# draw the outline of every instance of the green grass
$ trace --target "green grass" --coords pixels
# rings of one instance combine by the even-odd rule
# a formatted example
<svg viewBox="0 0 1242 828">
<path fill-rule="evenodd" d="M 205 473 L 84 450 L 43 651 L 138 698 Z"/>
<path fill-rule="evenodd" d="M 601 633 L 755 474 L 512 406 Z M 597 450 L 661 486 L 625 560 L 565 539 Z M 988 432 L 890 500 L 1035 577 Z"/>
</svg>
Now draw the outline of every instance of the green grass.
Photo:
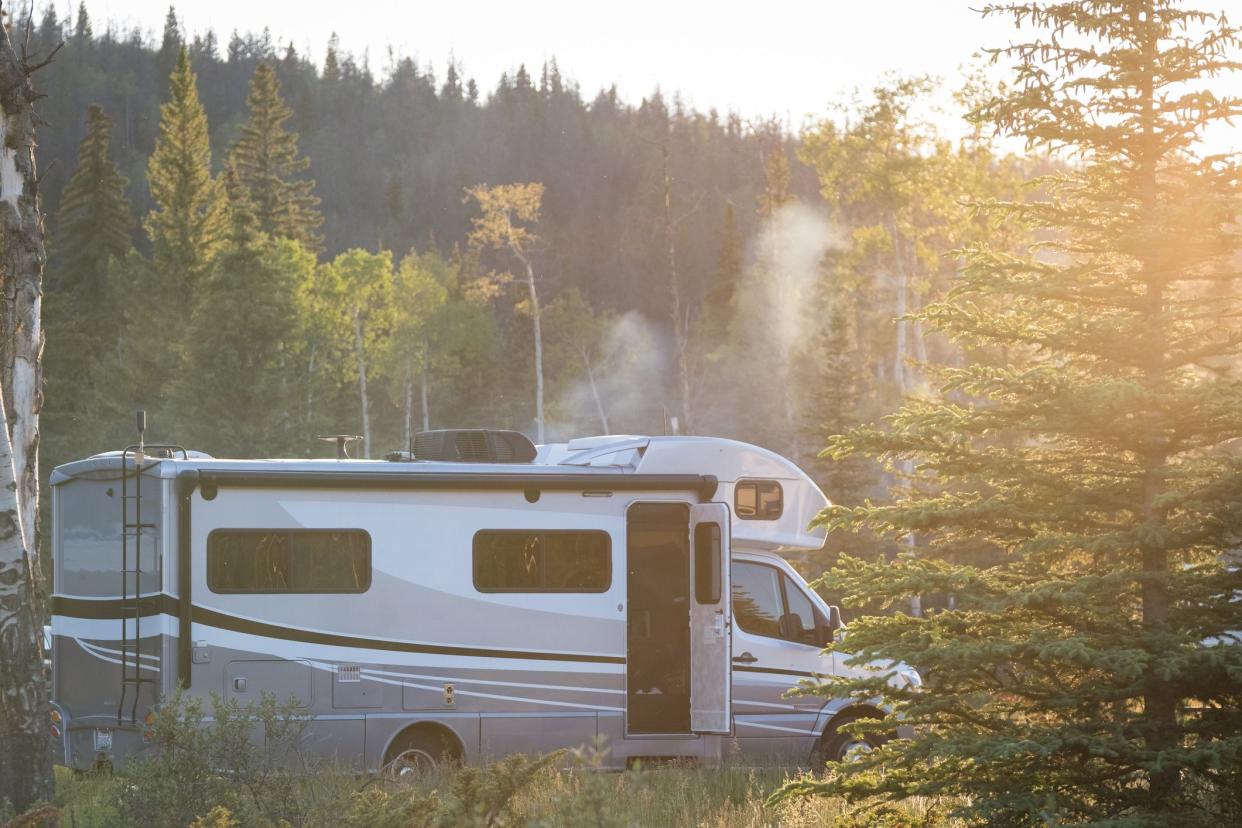
<svg viewBox="0 0 1242 828">
<path fill-rule="evenodd" d="M 702 768 L 676 765 L 622 772 L 599 771 L 583 765 L 568 769 L 543 768 L 533 775 L 513 796 L 509 813 L 492 824 L 499 826 L 607 826 L 756 828 L 760 826 L 859 826 L 873 824 L 869 818 L 850 817 L 840 800 L 822 799 L 795 800 L 768 807 L 765 800 L 784 783 L 799 776 L 798 772 L 777 768 Z M 429 821 L 396 818 L 402 803 L 431 796 L 441 803 L 454 797 L 454 783 L 461 784 L 460 771 L 444 771 L 399 784 L 342 773 L 317 773 L 307 778 L 300 791 L 307 828 L 345 828 L 374 822 L 373 812 L 360 813 L 359 803 L 366 797 L 383 801 L 382 812 L 393 816 L 395 825 L 487 824 L 483 822 Z M 64 828 L 112 828 L 123 823 L 116 805 L 124 787 L 137 782 L 122 775 L 77 775 L 63 768 L 56 769 L 56 803 L 61 809 Z M 923 803 L 911 802 L 901 809 L 898 818 L 879 823 L 895 827 L 929 825 Z M 489 770 L 481 768 L 479 787 L 486 787 Z"/>
</svg>

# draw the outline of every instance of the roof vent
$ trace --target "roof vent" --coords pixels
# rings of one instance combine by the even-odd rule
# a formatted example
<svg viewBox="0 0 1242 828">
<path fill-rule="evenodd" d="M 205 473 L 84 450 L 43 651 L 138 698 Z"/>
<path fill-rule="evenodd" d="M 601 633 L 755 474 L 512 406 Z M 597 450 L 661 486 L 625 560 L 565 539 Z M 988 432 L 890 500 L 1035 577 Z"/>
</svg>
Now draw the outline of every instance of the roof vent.
<svg viewBox="0 0 1242 828">
<path fill-rule="evenodd" d="M 415 438 L 414 455 L 416 459 L 455 462 L 522 463 L 533 462 L 537 453 L 535 446 L 525 435 L 514 431 L 483 429 L 446 429 L 418 433 Z"/>
</svg>

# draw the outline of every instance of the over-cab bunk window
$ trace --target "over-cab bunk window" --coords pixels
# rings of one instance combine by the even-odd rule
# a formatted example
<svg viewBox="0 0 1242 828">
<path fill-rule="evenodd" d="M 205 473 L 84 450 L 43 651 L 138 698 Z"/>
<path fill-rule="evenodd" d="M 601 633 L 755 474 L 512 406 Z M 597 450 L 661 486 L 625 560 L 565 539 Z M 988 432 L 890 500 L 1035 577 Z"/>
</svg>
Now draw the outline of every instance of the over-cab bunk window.
<svg viewBox="0 0 1242 828">
<path fill-rule="evenodd" d="M 207 540 L 207 577 L 209 590 L 219 593 L 364 593 L 371 585 L 371 537 L 365 530 L 228 530 L 213 530 Z"/>
<path fill-rule="evenodd" d="M 783 511 L 783 492 L 779 482 L 770 480 L 739 480 L 735 487 L 735 512 L 739 518 L 751 520 L 774 520 L 779 518 Z"/>
<path fill-rule="evenodd" d="M 586 593 L 607 591 L 611 583 L 611 552 L 609 535 L 602 531 L 544 530 L 518 530 L 508 531 L 484 530 L 475 534 L 473 541 L 473 576 L 475 588 L 482 592 L 557 592 Z"/>
</svg>

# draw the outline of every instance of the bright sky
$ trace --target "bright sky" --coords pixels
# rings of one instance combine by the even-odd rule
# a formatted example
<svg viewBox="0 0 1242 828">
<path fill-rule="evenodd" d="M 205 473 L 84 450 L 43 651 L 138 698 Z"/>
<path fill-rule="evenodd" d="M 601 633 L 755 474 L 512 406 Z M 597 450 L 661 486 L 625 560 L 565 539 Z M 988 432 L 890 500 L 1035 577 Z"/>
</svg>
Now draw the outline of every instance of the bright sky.
<svg viewBox="0 0 1242 828">
<path fill-rule="evenodd" d="M 1011 22 L 999 16 L 985 20 L 970 8 L 985 6 L 984 0 L 767 0 L 757 3 L 674 0 L 632 0 L 615 4 L 545 0 L 523 3 L 503 0 L 324 3 L 313 0 L 199 0 L 176 3 L 179 18 L 190 34 L 214 27 L 223 45 L 233 29 L 260 31 L 268 25 L 277 43 L 293 41 L 298 50 L 320 60 L 331 32 L 339 33 L 342 48 L 361 57 L 366 50 L 377 73 L 386 67 L 388 48 L 434 66 L 440 79 L 451 52 L 486 93 L 503 73 L 524 62 L 535 77 L 543 60 L 556 56 L 563 74 L 578 80 L 587 99 L 615 81 L 623 98 L 635 103 L 659 84 L 668 95 L 677 90 L 694 108 L 737 112 L 745 117 L 779 116 L 794 130 L 855 89 L 871 87 L 888 72 L 927 73 L 948 79 L 946 95 L 961 67 L 971 63 L 982 47 L 1004 45 L 1016 34 Z M 98 32 L 104 18 L 159 34 L 170 0 L 87 0 Z M 1242 20 L 1242 0 L 1200 0 L 1203 8 L 1217 7 Z M 1242 149 L 1242 141 L 1233 132 L 1212 137 L 1220 149 Z M 1220 88 L 1242 96 L 1242 73 L 1236 73 Z"/>
</svg>

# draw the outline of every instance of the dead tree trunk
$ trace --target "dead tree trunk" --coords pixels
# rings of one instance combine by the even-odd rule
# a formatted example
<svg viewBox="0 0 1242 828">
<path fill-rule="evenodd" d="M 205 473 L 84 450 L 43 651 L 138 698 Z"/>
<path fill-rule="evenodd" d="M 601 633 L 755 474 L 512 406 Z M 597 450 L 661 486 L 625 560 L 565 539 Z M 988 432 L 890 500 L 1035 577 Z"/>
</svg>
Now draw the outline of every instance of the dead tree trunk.
<svg viewBox="0 0 1242 828">
<path fill-rule="evenodd" d="M 672 181 L 670 171 L 670 153 L 667 145 L 659 144 L 662 153 L 663 193 L 663 206 L 670 307 L 677 363 L 678 383 L 682 418 L 679 433 L 691 433 L 692 425 L 691 397 L 688 356 L 688 317 L 683 319 L 681 289 L 677 265 L 674 221 L 672 217 Z"/>
<path fill-rule="evenodd" d="M 0 316 L 0 413 L 6 426 L 0 435 L 0 746 L 0 796 L 20 811 L 38 799 L 50 797 L 51 772 L 45 718 L 46 694 L 42 668 L 42 617 L 37 550 L 39 413 L 41 405 L 41 292 L 45 257 L 44 232 L 34 154 L 37 118 L 32 106 L 37 97 L 29 76 L 52 58 L 32 66 L 23 55 L 17 55 L 7 27 L 0 29 L 0 284 L 3 288 L 3 312 Z"/>
</svg>

